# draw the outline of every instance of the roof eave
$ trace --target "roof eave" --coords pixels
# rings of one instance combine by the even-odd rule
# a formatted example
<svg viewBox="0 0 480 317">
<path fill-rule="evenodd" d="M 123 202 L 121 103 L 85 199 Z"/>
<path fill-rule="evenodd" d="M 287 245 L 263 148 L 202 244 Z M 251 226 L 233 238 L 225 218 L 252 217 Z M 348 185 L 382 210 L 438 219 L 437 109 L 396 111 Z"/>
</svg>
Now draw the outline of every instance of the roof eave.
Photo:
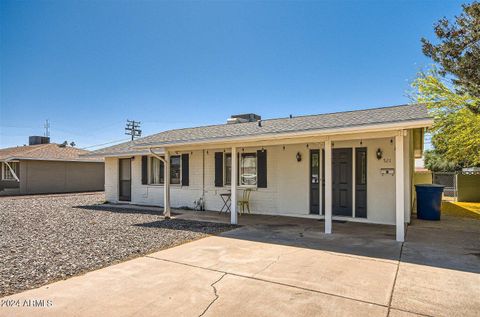
<svg viewBox="0 0 480 317">
<path fill-rule="evenodd" d="M 45 158 L 39 158 L 19 157 L 7 157 L 9 158 L 0 159 L 0 162 L 10 161 L 14 160 L 21 161 L 49 161 L 62 162 L 60 161 L 67 162 L 74 162 L 93 163 L 101 163 L 105 162 L 101 159 L 96 160 L 88 159 L 65 159 Z"/>
<path fill-rule="evenodd" d="M 138 155 L 148 155 L 151 153 L 147 150 L 140 151 L 138 150 L 136 151 L 116 152 L 96 153 L 82 155 L 83 157 L 90 158 L 103 157 L 101 158 L 114 157 L 128 157 Z"/>
</svg>

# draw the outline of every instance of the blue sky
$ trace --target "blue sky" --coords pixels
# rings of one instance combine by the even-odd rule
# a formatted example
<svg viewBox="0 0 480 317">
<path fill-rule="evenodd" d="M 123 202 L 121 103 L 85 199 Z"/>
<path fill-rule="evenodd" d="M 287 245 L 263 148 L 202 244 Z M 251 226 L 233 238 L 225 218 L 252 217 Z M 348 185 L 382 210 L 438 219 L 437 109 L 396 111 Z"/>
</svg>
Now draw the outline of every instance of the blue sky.
<svg viewBox="0 0 480 317">
<path fill-rule="evenodd" d="M 420 37 L 433 38 L 433 24 L 444 15 L 451 18 L 461 12 L 460 1 L 415 1 L 219 2 L 47 1 L 3 1 L 0 5 L 0 73 L 0 147 L 23 145 L 30 135 L 42 135 L 45 118 L 50 120 L 52 142 L 75 141 L 80 148 L 129 138 L 123 134 L 126 118 L 141 121 L 144 135 L 174 128 L 223 123 L 232 113 L 255 112 L 266 118 L 339 111 L 408 103 L 406 92 L 417 71 L 432 64 L 421 52 Z"/>
</svg>

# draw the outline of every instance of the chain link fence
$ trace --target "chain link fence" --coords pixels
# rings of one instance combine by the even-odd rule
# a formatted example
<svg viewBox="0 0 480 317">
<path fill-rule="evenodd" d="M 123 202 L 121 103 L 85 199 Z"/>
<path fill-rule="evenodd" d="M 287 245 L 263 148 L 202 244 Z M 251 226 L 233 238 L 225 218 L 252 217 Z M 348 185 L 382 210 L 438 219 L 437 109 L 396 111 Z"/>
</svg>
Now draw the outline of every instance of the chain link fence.
<svg viewBox="0 0 480 317">
<path fill-rule="evenodd" d="M 445 186 L 444 191 L 444 199 L 456 201 L 458 197 L 457 174 L 458 173 L 452 172 L 434 172 L 432 176 L 433 178 L 433 183 Z"/>
</svg>

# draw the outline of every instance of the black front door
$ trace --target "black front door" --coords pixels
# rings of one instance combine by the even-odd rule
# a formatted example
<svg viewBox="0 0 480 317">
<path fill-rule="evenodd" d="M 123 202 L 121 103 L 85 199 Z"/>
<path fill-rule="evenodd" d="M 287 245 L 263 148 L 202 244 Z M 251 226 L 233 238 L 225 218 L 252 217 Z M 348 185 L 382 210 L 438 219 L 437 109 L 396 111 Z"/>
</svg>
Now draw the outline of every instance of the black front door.
<svg viewBox="0 0 480 317">
<path fill-rule="evenodd" d="M 313 149 L 315 150 L 310 150 L 310 214 L 319 214 L 319 181 L 320 177 L 319 173 L 320 169 L 319 160 L 319 156 L 320 154 L 318 149 Z"/>
<path fill-rule="evenodd" d="M 333 149 L 332 154 L 332 214 L 335 215 L 352 217 L 352 148 L 340 148 L 338 149 Z"/>
<path fill-rule="evenodd" d="M 131 159 L 129 158 L 127 159 L 119 159 L 119 200 L 122 201 L 131 201 Z"/>
</svg>

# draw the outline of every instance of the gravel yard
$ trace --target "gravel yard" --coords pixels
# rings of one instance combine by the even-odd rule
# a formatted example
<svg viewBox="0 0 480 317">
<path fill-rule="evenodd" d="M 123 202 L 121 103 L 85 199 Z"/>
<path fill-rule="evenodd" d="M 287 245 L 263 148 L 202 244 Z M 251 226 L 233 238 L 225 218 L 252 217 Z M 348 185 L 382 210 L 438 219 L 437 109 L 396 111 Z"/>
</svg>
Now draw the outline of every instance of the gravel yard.
<svg viewBox="0 0 480 317">
<path fill-rule="evenodd" d="M 154 211 L 125 209 L 102 206 L 104 198 L 103 192 L 92 194 L 78 194 L 42 196 L 7 197 L 0 198 L 0 297 L 37 287 L 61 279 L 110 265 L 137 256 L 173 246 L 231 229 L 234 227 L 226 224 L 184 220 L 178 219 L 164 220 Z"/>
</svg>

